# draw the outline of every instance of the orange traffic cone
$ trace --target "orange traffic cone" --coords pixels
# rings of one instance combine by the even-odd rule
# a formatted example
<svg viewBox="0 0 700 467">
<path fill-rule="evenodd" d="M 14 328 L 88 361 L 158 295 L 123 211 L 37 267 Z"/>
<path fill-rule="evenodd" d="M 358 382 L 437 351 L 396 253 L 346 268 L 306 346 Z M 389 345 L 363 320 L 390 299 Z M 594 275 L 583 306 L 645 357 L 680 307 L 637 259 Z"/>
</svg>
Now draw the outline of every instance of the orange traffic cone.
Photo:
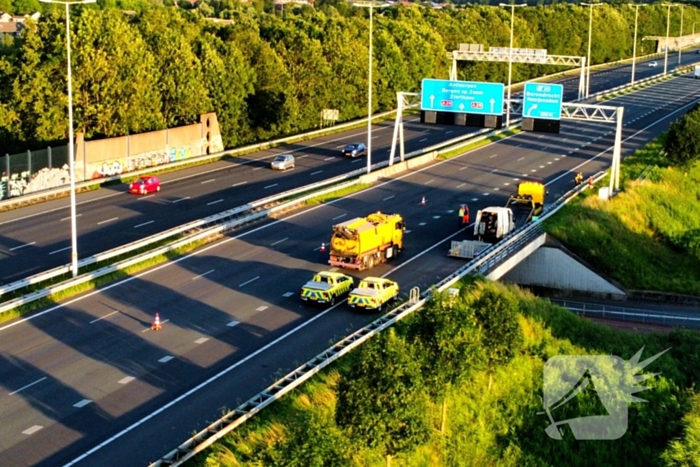
<svg viewBox="0 0 700 467">
<path fill-rule="evenodd" d="M 151 329 L 156 331 L 161 330 L 161 325 L 159 315 L 157 312 L 155 315 L 155 318 Z"/>
<path fill-rule="evenodd" d="M 323 242 L 320 248 L 320 252 L 325 252 L 326 250 L 325 246 L 325 242 Z"/>
<path fill-rule="evenodd" d="M 422 197 L 421 206 L 425 206 L 426 205 L 426 201 L 425 196 Z"/>
</svg>

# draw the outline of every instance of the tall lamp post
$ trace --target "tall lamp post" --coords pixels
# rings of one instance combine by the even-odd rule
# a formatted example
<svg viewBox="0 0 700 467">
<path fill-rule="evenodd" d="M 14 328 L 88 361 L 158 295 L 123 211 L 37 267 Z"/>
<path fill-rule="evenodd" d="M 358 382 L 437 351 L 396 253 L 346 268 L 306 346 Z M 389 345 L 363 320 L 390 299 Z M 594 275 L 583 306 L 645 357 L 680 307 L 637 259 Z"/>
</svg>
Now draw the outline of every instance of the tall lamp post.
<svg viewBox="0 0 700 467">
<path fill-rule="evenodd" d="M 679 67 L 681 63 L 681 57 L 683 45 L 682 43 L 683 39 L 683 17 L 684 9 L 682 4 L 680 5 L 681 11 L 680 30 L 679 37 L 679 41 L 681 41 L 679 44 L 678 63 Z"/>
<path fill-rule="evenodd" d="M 664 69 L 664 75 L 668 74 L 667 73 L 668 57 L 669 42 L 670 22 L 670 8 L 676 6 L 680 6 L 675 4 L 664 4 L 667 8 L 667 24 L 666 39 L 665 46 Z"/>
<path fill-rule="evenodd" d="M 589 95 L 590 79 L 591 55 L 592 28 L 592 11 L 594 6 L 600 6 L 602 3 L 587 3 L 581 2 L 580 5 L 589 6 L 589 32 L 588 43 L 587 60 L 586 58 L 587 66 L 586 78 L 585 95 L 587 99 Z"/>
<path fill-rule="evenodd" d="M 513 43 L 514 35 L 514 11 L 515 7 L 526 7 L 528 4 L 509 4 L 499 3 L 499 6 L 504 7 L 511 8 L 510 40 L 509 55 L 508 78 L 507 104 L 506 123 L 506 128 L 510 127 L 510 109 L 512 70 Z"/>
<path fill-rule="evenodd" d="M 636 55 L 637 40 L 638 22 L 638 12 L 640 6 L 647 6 L 647 4 L 627 4 L 635 8 L 635 24 L 634 35 L 633 54 L 633 58 L 631 80 L 631 84 L 634 84 L 635 80 Z"/>
<path fill-rule="evenodd" d="M 367 151 L 367 173 L 370 173 L 371 169 L 371 157 L 372 137 L 371 133 L 372 125 L 372 62 L 373 54 L 372 50 L 373 34 L 373 10 L 377 7 L 387 6 L 385 3 L 381 2 L 370 1 L 364 1 L 354 2 L 352 6 L 359 7 L 364 7 L 369 8 L 369 66 L 368 89 L 368 115 L 367 138 L 366 153 Z"/>
<path fill-rule="evenodd" d="M 70 31 L 69 7 L 73 5 L 95 3 L 97 0 L 84 0 L 72 2 L 66 2 L 58 0 L 40 0 L 41 2 L 59 4 L 65 5 L 66 17 L 66 37 L 67 59 L 67 75 L 68 97 L 69 131 L 69 139 L 68 143 L 69 153 L 70 200 L 71 214 L 71 269 L 73 277 L 78 276 L 77 230 L 76 223 L 76 201 L 75 184 L 74 161 L 74 140 L 73 117 L 72 92 L 71 50 Z"/>
</svg>

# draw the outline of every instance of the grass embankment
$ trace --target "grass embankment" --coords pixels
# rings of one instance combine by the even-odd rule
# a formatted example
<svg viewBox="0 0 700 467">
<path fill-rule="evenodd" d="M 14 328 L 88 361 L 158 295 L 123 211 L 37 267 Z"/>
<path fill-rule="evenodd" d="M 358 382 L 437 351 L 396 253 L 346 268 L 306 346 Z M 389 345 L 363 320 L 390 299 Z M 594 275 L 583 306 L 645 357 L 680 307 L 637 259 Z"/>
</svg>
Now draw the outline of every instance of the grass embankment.
<svg viewBox="0 0 700 467">
<path fill-rule="evenodd" d="M 544 223 L 545 230 L 564 243 L 567 247 L 599 271 L 615 279 L 627 288 L 700 295 L 700 195 L 700 162 L 688 168 L 671 167 L 662 154 L 663 140 L 659 139 L 649 144 L 625 160 L 621 172 L 621 192 L 609 201 L 600 200 L 595 192 L 588 191 L 565 207 L 555 216 Z"/>
<path fill-rule="evenodd" d="M 493 369 L 493 387 L 488 389 L 488 376 L 483 365 L 476 365 L 463 383 L 456 384 L 446 391 L 447 411 L 445 433 L 440 434 L 441 404 L 431 398 L 424 412 L 429 424 L 427 440 L 398 454 L 391 465 L 410 466 L 560 466 L 620 465 L 633 466 L 689 466 L 700 457 L 700 448 L 693 437 L 700 430 L 699 403 L 692 390 L 700 381 L 697 365 L 700 360 L 700 337 L 690 332 L 645 335 L 625 334 L 582 319 L 546 301 L 519 290 L 494 283 L 462 286 L 461 303 L 471 303 L 474 296 L 490 291 L 498 302 L 514 302 L 518 308 L 515 318 L 522 335 L 512 360 Z M 251 420 L 192 461 L 195 466 L 385 466 L 384 451 L 356 441 L 358 431 L 371 430 L 382 435 L 384 427 L 341 428 L 336 421 L 336 410 L 342 403 L 338 393 L 354 362 L 362 361 L 366 343 L 359 351 L 353 352 Z M 555 355 L 613 354 L 628 360 L 645 345 L 641 361 L 670 347 L 669 351 L 642 372 L 662 374 L 641 384 L 651 388 L 636 395 L 650 402 L 630 404 L 628 431 L 616 441 L 576 441 L 568 432 L 562 440 L 550 439 L 545 432 L 550 420 L 542 412 L 543 370 L 546 360 Z M 553 411 L 554 420 L 606 414 L 594 392 L 584 390 L 565 405 Z M 377 401 L 385 400 L 374 386 L 365 392 L 367 409 L 386 414 L 387 407 Z M 408 331 L 419 316 L 415 313 L 396 327 L 396 335 L 407 341 Z M 409 360 L 389 378 L 406 389 Z M 420 346 L 408 344 L 410 359 L 419 360 Z M 414 425 L 407 424 L 405 435 L 409 436 Z M 450 335 L 461 336 L 461 331 L 451 330 Z M 374 366 L 369 372 L 387 370 Z M 470 326 L 459 319 L 458 326 Z M 376 439 L 380 445 L 387 440 Z"/>
</svg>

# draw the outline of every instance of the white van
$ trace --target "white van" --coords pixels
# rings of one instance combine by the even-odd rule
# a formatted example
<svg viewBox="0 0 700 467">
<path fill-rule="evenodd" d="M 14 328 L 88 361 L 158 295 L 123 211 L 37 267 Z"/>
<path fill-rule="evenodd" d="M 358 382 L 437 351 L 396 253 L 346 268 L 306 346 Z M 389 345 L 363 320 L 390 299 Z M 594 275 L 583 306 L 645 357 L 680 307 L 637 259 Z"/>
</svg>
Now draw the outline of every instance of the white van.
<svg viewBox="0 0 700 467">
<path fill-rule="evenodd" d="M 696 79 L 700 78 L 700 65 L 696 65 L 694 71 L 694 79 Z"/>
</svg>

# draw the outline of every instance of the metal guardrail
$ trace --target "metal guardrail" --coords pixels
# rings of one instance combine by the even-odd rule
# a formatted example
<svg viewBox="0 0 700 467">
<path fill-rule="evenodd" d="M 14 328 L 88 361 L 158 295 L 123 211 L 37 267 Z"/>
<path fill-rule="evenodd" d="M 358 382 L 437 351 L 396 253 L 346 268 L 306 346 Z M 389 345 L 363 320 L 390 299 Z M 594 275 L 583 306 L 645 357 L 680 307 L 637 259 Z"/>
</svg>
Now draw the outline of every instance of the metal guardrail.
<svg viewBox="0 0 700 467">
<path fill-rule="evenodd" d="M 419 309 L 430 299 L 434 289 L 442 293 L 466 275 L 495 263 L 536 236 L 541 232 L 541 224 L 537 222 L 526 225 L 485 251 L 478 257 L 442 280 L 432 289 L 425 291 L 418 300 L 418 290 L 414 287 L 411 291 L 409 301 L 390 311 L 376 320 L 333 345 L 291 372 L 190 438 L 152 464 L 148 467 L 179 466 L 220 439 L 233 430 L 240 426 L 270 404 L 302 384 L 325 367 L 388 327 Z M 585 184 L 571 190 L 549 207 L 541 218 L 543 220 L 554 214 L 586 188 Z M 606 173 L 602 172 L 594 177 L 598 182 Z"/>
<path fill-rule="evenodd" d="M 622 321 L 675 327 L 696 328 L 700 328 L 700 315 L 696 317 L 673 314 L 655 313 L 648 310 L 610 305 L 593 304 L 584 302 L 555 299 L 548 299 L 553 303 L 583 316 L 596 316 L 607 319 L 614 319 Z"/>
<path fill-rule="evenodd" d="M 338 183 L 360 175 L 367 170 L 363 168 L 329 179 L 258 200 L 238 207 L 167 230 L 138 241 L 134 242 L 79 260 L 78 265 L 79 269 L 143 248 L 147 246 L 184 233 L 190 231 L 202 228 L 212 224 L 224 222 L 241 214 L 248 213 L 267 205 L 292 196 L 329 185 Z M 0 296 L 7 293 L 45 282 L 56 277 L 69 273 L 71 269 L 70 265 L 64 265 L 29 277 L 12 283 L 0 286 Z"/>
<path fill-rule="evenodd" d="M 601 97 L 606 97 L 617 92 L 640 85 L 652 84 L 657 82 L 687 73 L 693 70 L 697 63 L 686 65 L 677 68 L 669 72 L 665 75 L 661 74 L 638 80 L 633 84 L 628 83 L 620 86 L 589 95 L 589 99 Z"/>
</svg>

